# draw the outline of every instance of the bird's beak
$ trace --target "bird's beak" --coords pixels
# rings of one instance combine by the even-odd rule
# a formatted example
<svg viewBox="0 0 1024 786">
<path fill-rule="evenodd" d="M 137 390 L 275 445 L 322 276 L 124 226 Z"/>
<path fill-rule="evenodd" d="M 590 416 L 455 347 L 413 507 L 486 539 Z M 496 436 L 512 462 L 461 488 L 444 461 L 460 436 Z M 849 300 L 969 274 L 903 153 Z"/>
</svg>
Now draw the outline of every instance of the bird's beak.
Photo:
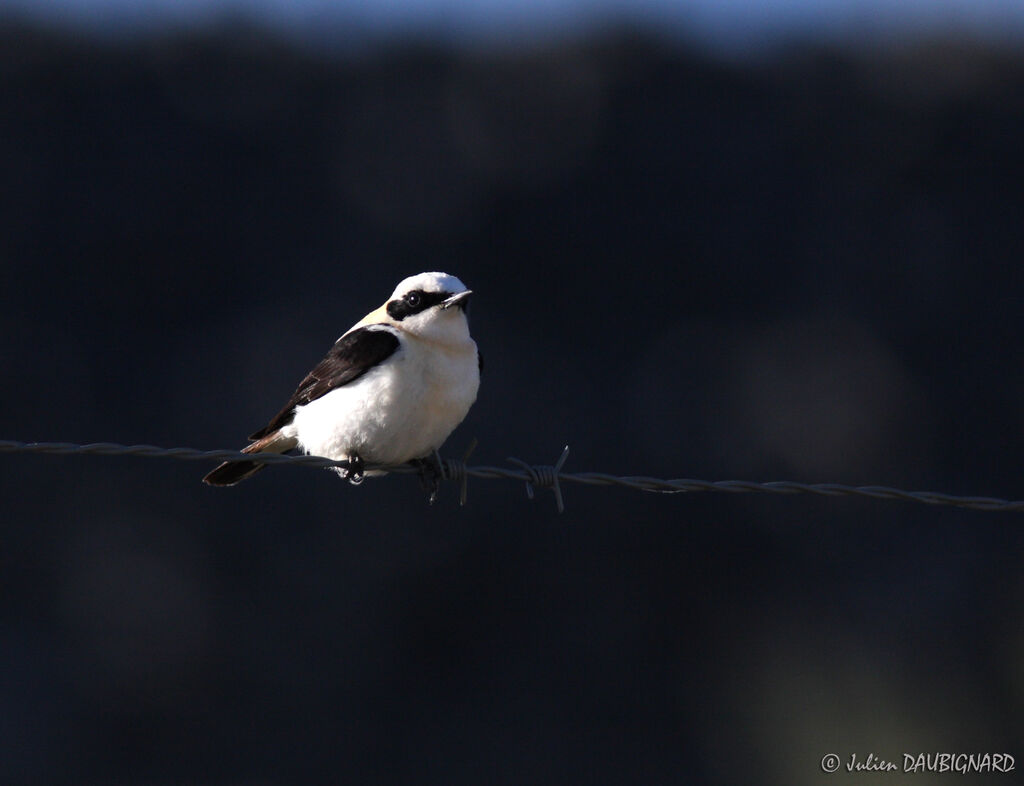
<svg viewBox="0 0 1024 786">
<path fill-rule="evenodd" d="M 472 294 L 472 290 L 468 290 L 455 294 L 448 298 L 440 304 L 441 309 L 445 310 L 455 306 L 465 309 L 468 299 Z"/>
</svg>

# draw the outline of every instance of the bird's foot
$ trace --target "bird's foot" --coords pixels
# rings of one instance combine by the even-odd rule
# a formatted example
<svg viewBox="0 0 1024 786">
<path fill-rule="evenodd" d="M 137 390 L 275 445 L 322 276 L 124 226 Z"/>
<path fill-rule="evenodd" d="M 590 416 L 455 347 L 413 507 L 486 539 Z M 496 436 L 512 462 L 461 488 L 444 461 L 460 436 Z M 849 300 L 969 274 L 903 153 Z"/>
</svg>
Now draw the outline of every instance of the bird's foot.
<svg viewBox="0 0 1024 786">
<path fill-rule="evenodd" d="M 352 454 L 347 457 L 348 466 L 341 470 L 342 477 L 353 485 L 358 485 L 365 479 L 364 470 L 364 463 L 361 457 L 356 454 Z"/>
<path fill-rule="evenodd" d="M 439 454 L 435 450 L 429 457 L 414 459 L 411 463 L 418 469 L 421 486 L 425 490 L 429 492 L 429 504 L 434 504 L 438 496 L 441 481 L 444 477 L 444 471 Z"/>
</svg>

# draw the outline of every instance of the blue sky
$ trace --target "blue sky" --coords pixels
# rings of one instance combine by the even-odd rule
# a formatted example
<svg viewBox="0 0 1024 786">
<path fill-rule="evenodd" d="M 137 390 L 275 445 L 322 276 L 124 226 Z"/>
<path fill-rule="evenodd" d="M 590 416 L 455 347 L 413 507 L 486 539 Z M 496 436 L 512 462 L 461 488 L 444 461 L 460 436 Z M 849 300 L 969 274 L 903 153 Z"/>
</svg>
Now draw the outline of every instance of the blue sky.
<svg viewBox="0 0 1024 786">
<path fill-rule="evenodd" d="M 1024 0 L 0 0 L 0 8 L 35 19 L 90 28 L 102 33 L 160 28 L 166 25 L 203 25 L 238 16 L 305 35 L 346 34 L 351 38 L 422 34 L 466 43 L 580 33 L 592 27 L 621 21 L 726 48 L 744 48 L 791 37 L 875 40 L 915 33 L 938 34 L 961 33 L 990 38 L 1021 37 L 1024 32 Z"/>
</svg>

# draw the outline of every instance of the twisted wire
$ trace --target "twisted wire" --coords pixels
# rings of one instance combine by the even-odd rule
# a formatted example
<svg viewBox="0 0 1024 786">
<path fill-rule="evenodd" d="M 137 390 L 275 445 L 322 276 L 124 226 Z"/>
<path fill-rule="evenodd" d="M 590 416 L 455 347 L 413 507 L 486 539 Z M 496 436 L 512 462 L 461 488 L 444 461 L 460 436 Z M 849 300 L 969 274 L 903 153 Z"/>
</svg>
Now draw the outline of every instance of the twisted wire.
<svg viewBox="0 0 1024 786">
<path fill-rule="evenodd" d="M 525 483 L 528 497 L 533 499 L 535 487 L 552 489 L 559 512 L 565 510 L 561 484 L 567 482 L 593 486 L 614 486 L 635 490 L 666 493 L 716 492 L 735 493 L 808 494 L 830 497 L 854 496 L 882 500 L 897 500 L 985 511 L 1024 512 L 1024 501 L 978 496 L 960 496 L 930 491 L 910 491 L 881 486 L 852 486 L 834 483 L 812 484 L 788 481 L 759 482 L 736 480 L 712 481 L 693 479 L 665 479 L 642 476 L 619 476 L 596 472 L 566 472 L 562 469 L 569 451 L 567 446 L 554 465 L 533 465 L 514 458 L 508 459 L 516 468 L 489 466 L 467 466 L 466 461 L 475 443 L 462 459 L 442 459 L 436 456 L 441 479 L 454 481 L 460 484 L 460 503 L 465 504 L 467 478 L 516 480 Z M 57 442 L 23 442 L 0 439 L 0 453 L 75 455 L 133 456 L 151 458 L 167 458 L 190 461 L 257 461 L 267 464 L 288 464 L 315 468 L 348 467 L 348 461 L 313 456 L 264 453 L 244 453 L 233 450 L 201 450 L 187 447 L 167 448 L 150 445 L 127 445 L 107 442 L 84 444 Z M 366 464 L 364 470 L 382 470 L 394 473 L 418 473 L 422 469 L 408 464 L 393 466 Z"/>
</svg>

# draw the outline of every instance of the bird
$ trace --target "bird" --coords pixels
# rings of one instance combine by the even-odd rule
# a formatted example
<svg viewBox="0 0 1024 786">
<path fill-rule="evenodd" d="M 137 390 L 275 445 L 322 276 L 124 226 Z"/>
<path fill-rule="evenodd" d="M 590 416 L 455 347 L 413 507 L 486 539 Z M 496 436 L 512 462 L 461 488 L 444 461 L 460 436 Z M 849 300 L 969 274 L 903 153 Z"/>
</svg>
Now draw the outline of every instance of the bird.
<svg viewBox="0 0 1024 786">
<path fill-rule="evenodd" d="M 296 448 L 308 454 L 348 462 L 348 467 L 333 468 L 344 478 L 356 484 L 364 478 L 363 463 L 392 466 L 410 462 L 419 462 L 422 474 L 452 431 L 461 423 L 478 396 L 482 358 L 469 330 L 467 308 L 471 292 L 459 278 L 442 272 L 426 272 L 403 279 L 386 302 L 342 334 L 319 363 L 307 374 L 283 408 L 262 428 L 251 434 L 243 453 L 284 453 Z M 202 479 L 211 486 L 233 486 L 267 466 L 256 459 L 225 461 Z M 432 501 L 436 495 L 438 474 L 434 475 Z"/>
</svg>

